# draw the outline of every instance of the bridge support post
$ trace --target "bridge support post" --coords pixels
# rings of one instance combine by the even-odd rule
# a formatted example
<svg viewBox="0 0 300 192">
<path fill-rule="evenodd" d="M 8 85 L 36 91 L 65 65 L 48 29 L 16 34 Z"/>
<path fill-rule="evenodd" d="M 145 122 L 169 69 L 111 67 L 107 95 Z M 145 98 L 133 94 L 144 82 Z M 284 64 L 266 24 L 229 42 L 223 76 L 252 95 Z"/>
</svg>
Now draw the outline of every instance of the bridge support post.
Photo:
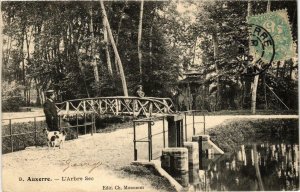
<svg viewBox="0 0 300 192">
<path fill-rule="evenodd" d="M 189 179 L 188 160 L 188 149 L 186 148 L 165 148 L 162 150 L 161 163 L 161 167 L 168 173 L 180 184 L 185 188 L 189 186 Z"/>
<path fill-rule="evenodd" d="M 188 149 L 188 158 L 189 176 L 189 181 L 194 183 L 195 182 L 199 183 L 198 179 L 199 177 L 198 173 L 199 169 L 199 160 L 198 143 L 196 142 L 184 142 L 184 147 Z"/>
<path fill-rule="evenodd" d="M 196 135 L 192 136 L 192 142 L 198 142 L 199 144 L 199 153 L 200 155 L 202 152 L 202 156 L 204 154 L 208 155 L 213 154 L 224 154 L 224 151 L 221 149 L 214 143 L 210 140 L 210 136 L 208 135 Z"/>
<path fill-rule="evenodd" d="M 183 116 L 178 114 L 174 115 L 171 115 L 167 117 L 168 125 L 168 146 L 171 147 L 183 147 Z"/>
</svg>

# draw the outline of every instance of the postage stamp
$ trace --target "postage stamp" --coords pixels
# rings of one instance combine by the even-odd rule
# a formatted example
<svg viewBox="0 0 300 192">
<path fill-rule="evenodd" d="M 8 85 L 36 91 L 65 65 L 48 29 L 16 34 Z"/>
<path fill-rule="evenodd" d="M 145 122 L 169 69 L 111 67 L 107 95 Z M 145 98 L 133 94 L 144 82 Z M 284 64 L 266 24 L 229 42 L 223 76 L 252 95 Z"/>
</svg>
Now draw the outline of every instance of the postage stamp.
<svg viewBox="0 0 300 192">
<path fill-rule="evenodd" d="M 265 70 L 271 65 L 275 55 L 275 44 L 273 39 L 271 35 L 264 27 L 254 24 L 249 24 L 248 29 L 250 40 L 249 39 L 250 45 L 250 52 L 251 58 L 250 62 L 254 65 L 255 69 L 256 70 L 252 73 L 257 73 L 261 72 Z"/>
<path fill-rule="evenodd" d="M 272 38 L 275 44 L 275 53 L 273 61 L 279 61 L 291 58 L 295 56 L 295 48 L 292 37 L 291 32 L 287 10 L 279 10 L 261 14 L 248 17 L 248 23 L 253 26 L 255 25 L 260 27 L 256 29 L 258 33 L 259 28 L 261 32 L 260 36 L 267 39 L 268 36 Z M 272 53 L 272 50 L 264 52 L 266 58 L 271 57 Z M 255 46 L 255 51 L 261 52 L 262 48 L 261 46 Z M 268 32 L 264 34 L 262 31 Z"/>
</svg>

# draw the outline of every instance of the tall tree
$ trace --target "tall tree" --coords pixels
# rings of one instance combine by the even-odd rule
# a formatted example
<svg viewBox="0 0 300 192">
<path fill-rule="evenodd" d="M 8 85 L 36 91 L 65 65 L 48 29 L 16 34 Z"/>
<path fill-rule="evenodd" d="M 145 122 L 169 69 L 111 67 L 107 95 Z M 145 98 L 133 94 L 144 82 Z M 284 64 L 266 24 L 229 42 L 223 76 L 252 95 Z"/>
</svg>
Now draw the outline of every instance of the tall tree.
<svg viewBox="0 0 300 192">
<path fill-rule="evenodd" d="M 90 48 L 92 60 L 92 64 L 94 72 L 95 82 L 97 90 L 98 92 L 99 88 L 100 80 L 98 69 L 97 62 L 95 56 L 96 55 L 95 48 L 95 42 L 96 40 L 94 36 L 93 17 L 93 7 L 91 6 L 89 10 L 90 16 L 90 24 L 89 26 L 91 38 L 91 44 Z"/>
<path fill-rule="evenodd" d="M 109 74 L 112 78 L 113 74 L 111 62 L 109 48 L 109 44 L 107 30 L 107 24 L 104 18 L 104 16 L 102 20 L 103 24 L 103 32 L 104 40 L 105 48 L 106 58 L 107 66 L 109 73 Z"/>
<path fill-rule="evenodd" d="M 107 18 L 107 16 L 104 5 L 102 0 L 100 0 L 101 9 L 102 9 L 103 16 L 107 25 L 108 32 L 110 39 L 111 42 L 113 47 L 114 52 L 117 57 L 118 63 L 118 67 L 120 71 L 120 76 L 122 83 L 123 90 L 124 96 L 128 96 L 128 92 L 126 80 L 124 72 L 122 63 L 116 46 L 112 33 L 109 22 Z"/>
<path fill-rule="evenodd" d="M 138 53 L 139 65 L 140 79 L 140 83 L 142 83 L 142 55 L 141 44 L 142 36 L 143 20 L 143 14 L 144 4 L 144 0 L 141 0 L 140 13 L 139 19 L 138 36 Z"/>
<path fill-rule="evenodd" d="M 219 109 L 219 103 L 220 105 L 219 101 L 221 97 L 220 96 L 220 73 L 218 64 L 219 50 L 219 43 L 218 38 L 216 32 L 212 32 L 212 38 L 214 54 L 213 53 L 214 57 L 214 61 L 216 74 L 216 86 L 217 90 L 216 95 L 216 109 Z"/>
<path fill-rule="evenodd" d="M 254 76 L 254 79 L 252 85 L 251 103 L 251 110 L 252 114 L 255 114 L 256 112 L 256 105 L 257 91 L 259 76 L 258 74 Z M 252 14 L 252 2 L 250 1 L 248 1 L 247 17 L 248 16 L 249 18 Z M 250 46 L 250 42 L 249 44 L 249 50 L 251 49 Z M 249 40 L 250 41 L 250 37 Z M 250 61 L 249 62 L 250 64 Z"/>
</svg>

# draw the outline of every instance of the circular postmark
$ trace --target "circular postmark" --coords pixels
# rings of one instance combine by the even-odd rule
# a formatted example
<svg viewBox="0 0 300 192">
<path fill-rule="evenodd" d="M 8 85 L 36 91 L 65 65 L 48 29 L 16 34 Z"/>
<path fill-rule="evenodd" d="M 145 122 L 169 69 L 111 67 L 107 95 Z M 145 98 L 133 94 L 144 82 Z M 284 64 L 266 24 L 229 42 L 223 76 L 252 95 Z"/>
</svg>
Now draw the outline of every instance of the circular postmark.
<svg viewBox="0 0 300 192">
<path fill-rule="evenodd" d="M 249 47 L 248 55 L 244 53 L 243 57 L 244 59 L 242 60 L 246 61 L 245 68 L 242 73 L 242 75 L 250 75 L 252 76 L 257 75 L 263 72 L 270 67 L 273 61 L 275 54 L 275 44 L 273 39 L 271 35 L 264 27 L 254 24 L 248 24 Z"/>
</svg>

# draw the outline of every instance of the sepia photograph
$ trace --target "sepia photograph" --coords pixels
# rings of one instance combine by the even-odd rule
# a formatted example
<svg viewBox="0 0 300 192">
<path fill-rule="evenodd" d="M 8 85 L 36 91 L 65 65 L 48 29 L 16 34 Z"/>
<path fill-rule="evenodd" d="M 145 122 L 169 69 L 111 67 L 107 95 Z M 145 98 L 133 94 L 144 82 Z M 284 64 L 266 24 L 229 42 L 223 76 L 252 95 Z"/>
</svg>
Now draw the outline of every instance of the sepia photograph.
<svg viewBox="0 0 300 192">
<path fill-rule="evenodd" d="M 299 191 L 299 160 L 298 69 L 298 0 L 110 0 L 80 1 L 74 0 L 30 1 L 1 1 L 1 121 L 1 174 L 2 192 L 9 192 L 178 192 L 223 191 Z"/>
</svg>

